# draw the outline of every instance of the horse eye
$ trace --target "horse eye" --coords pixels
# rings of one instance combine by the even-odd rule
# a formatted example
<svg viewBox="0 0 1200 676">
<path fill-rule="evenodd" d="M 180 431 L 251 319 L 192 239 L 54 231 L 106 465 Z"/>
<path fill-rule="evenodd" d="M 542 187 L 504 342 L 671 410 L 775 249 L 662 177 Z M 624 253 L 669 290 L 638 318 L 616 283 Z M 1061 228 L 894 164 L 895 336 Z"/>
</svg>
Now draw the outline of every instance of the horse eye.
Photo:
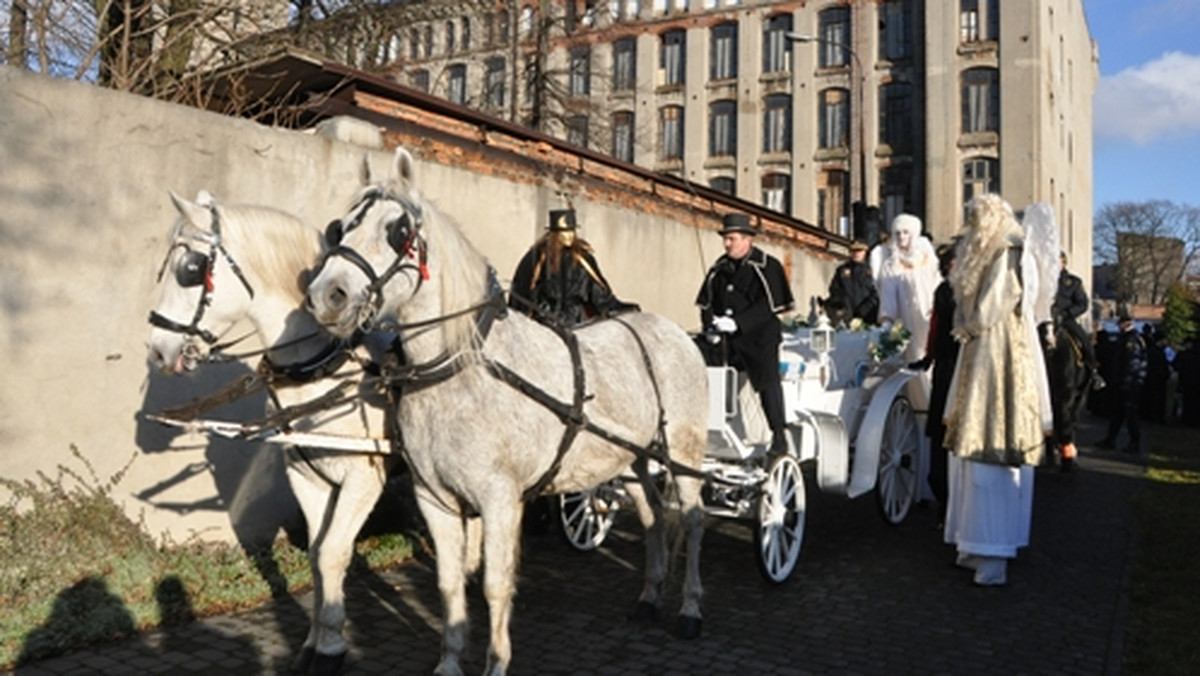
<svg viewBox="0 0 1200 676">
<path fill-rule="evenodd" d="M 340 219 L 335 219 L 326 226 L 325 233 L 325 238 L 330 247 L 335 247 L 339 245 L 343 236 L 342 224 Z"/>
</svg>

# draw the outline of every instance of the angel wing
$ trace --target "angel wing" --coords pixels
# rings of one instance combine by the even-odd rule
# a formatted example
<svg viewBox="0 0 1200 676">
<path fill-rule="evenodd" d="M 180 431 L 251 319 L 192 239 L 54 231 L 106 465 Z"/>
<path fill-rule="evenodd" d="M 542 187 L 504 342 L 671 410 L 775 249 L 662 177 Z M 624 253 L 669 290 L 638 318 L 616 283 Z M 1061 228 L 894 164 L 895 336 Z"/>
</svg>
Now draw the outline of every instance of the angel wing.
<svg viewBox="0 0 1200 676">
<path fill-rule="evenodd" d="M 1025 283 L 1025 300 L 1030 303 L 1034 320 L 1039 324 L 1052 319 L 1052 307 L 1057 290 L 1059 239 L 1053 208 L 1048 203 L 1040 202 L 1029 205 L 1025 210 L 1022 225 L 1025 232 L 1025 244 L 1021 259 L 1022 277 Z"/>
</svg>

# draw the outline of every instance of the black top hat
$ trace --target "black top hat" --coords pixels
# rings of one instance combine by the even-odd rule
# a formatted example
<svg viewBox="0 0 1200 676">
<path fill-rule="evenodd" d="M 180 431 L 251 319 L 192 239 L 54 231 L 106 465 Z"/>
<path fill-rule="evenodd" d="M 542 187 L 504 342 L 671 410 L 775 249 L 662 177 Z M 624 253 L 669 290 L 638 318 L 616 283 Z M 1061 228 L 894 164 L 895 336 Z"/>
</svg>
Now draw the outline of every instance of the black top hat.
<svg viewBox="0 0 1200 676">
<path fill-rule="evenodd" d="M 752 235 L 757 235 L 758 231 L 751 222 L 749 216 L 745 214 L 735 213 L 731 213 L 723 216 L 720 234 L 724 235 L 737 232 Z"/>
<path fill-rule="evenodd" d="M 563 210 L 551 210 L 549 214 L 549 222 L 548 229 L 551 231 L 568 231 L 576 229 L 576 224 L 575 211 L 571 209 Z"/>
<path fill-rule="evenodd" d="M 1119 310 L 1117 319 L 1119 323 L 1131 322 L 1132 318 L 1131 314 L 1127 308 Z"/>
</svg>

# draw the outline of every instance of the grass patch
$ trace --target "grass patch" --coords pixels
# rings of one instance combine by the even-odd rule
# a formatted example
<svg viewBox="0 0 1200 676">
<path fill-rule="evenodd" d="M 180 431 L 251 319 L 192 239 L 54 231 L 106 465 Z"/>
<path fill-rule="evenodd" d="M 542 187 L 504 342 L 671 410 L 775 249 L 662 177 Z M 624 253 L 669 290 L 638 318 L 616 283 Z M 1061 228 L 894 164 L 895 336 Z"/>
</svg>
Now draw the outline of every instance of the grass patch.
<svg viewBox="0 0 1200 676">
<path fill-rule="evenodd" d="M 305 589 L 313 584 L 306 553 L 283 538 L 262 551 L 248 552 L 235 545 L 194 542 L 161 546 L 148 533 L 142 520 L 132 520 L 111 496 L 129 465 L 109 478 L 99 478 L 88 461 L 73 445 L 70 450 L 82 471 L 60 465 L 55 477 L 39 474 L 38 479 L 21 482 L 0 478 L 0 487 L 12 495 L 8 503 L 0 506 L 0 551 L 5 552 L 0 567 L 0 669 L 66 652 L 94 643 L 131 636 L 148 629 L 257 605 L 273 596 Z M 359 540 L 351 573 L 394 565 L 412 557 L 411 542 L 401 534 L 385 533 Z"/>
<path fill-rule="evenodd" d="M 1200 607 L 1200 449 L 1195 442 L 1196 428 L 1158 425 L 1152 428 L 1151 447 L 1154 451 L 1149 458 L 1145 482 L 1134 498 L 1134 509 L 1137 521 L 1137 549 L 1132 577 L 1129 626 L 1126 633 L 1123 672 L 1133 674 L 1200 674 L 1200 643 L 1196 639 L 1196 623 Z"/>
</svg>

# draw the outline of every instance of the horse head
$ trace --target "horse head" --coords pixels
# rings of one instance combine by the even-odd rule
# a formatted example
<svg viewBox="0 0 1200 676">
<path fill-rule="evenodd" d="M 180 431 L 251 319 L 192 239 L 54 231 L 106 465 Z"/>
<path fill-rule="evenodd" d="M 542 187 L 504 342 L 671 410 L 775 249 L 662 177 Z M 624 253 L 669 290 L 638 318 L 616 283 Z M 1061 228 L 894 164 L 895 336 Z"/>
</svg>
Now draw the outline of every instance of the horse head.
<svg viewBox="0 0 1200 676">
<path fill-rule="evenodd" d="M 152 329 L 148 346 L 148 360 L 152 367 L 170 375 L 190 371 L 209 356 L 215 345 L 237 322 L 249 316 L 263 335 L 262 309 L 267 307 L 298 308 L 303 300 L 301 277 L 321 252 L 318 233 L 288 214 L 263 207 L 218 205 L 209 193 L 201 191 L 194 202 L 171 193 L 171 200 L 179 215 L 168 237 L 168 250 L 157 275 L 157 301 L 149 316 Z"/>
<path fill-rule="evenodd" d="M 461 231 L 420 194 L 415 185 L 415 163 L 409 152 L 400 147 L 393 156 L 390 175 L 383 181 L 374 180 L 364 162 L 364 185 L 346 215 L 330 223 L 326 230 L 327 250 L 307 290 L 308 308 L 327 329 L 338 336 L 347 336 L 359 329 L 377 326 L 398 328 L 406 339 L 406 351 L 415 348 L 408 338 L 416 338 L 436 354 L 463 342 L 462 337 L 470 334 L 470 316 L 463 317 L 456 312 L 478 302 L 488 293 L 487 261 L 463 238 Z M 405 326 L 426 322 L 427 329 L 406 333 Z"/>
</svg>

